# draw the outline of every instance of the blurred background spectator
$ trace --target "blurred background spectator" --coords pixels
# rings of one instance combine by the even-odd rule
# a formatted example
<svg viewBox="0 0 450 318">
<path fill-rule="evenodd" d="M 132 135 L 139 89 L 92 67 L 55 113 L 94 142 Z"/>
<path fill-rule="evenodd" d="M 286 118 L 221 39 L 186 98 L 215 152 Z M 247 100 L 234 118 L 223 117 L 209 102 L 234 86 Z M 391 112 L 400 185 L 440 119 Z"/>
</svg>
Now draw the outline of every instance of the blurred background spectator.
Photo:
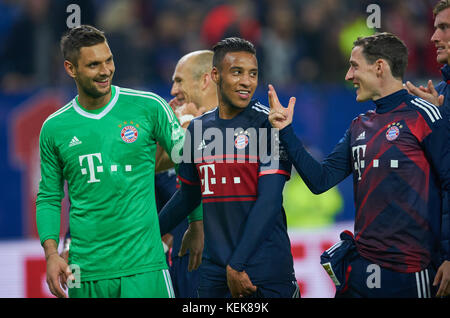
<svg viewBox="0 0 450 318">
<path fill-rule="evenodd" d="M 408 75 L 411 79 L 432 77 L 438 74 L 433 47 L 429 40 L 432 29 L 431 0 L 390 1 L 316 0 L 259 0 L 236 0 L 222 1 L 198 0 L 0 0 L 0 82 L 2 92 L 12 92 L 51 85 L 56 86 L 69 83 L 61 72 L 61 56 L 58 49 L 58 41 L 62 33 L 68 29 L 65 24 L 67 18 L 66 7 L 73 2 L 81 7 L 81 23 L 94 25 L 106 31 L 116 59 L 121 61 L 117 64 L 116 80 L 119 85 L 165 85 L 171 81 L 172 71 L 179 57 L 193 50 L 210 48 L 223 37 L 238 35 L 251 41 L 257 46 L 261 75 L 260 79 L 264 84 L 269 81 L 284 86 L 306 83 L 341 82 L 346 70 L 349 51 L 355 36 L 371 34 L 377 31 L 390 31 L 401 37 L 406 43 L 410 51 Z M 367 15 L 366 8 L 371 2 L 381 6 L 381 29 L 369 29 L 366 24 Z"/>
</svg>

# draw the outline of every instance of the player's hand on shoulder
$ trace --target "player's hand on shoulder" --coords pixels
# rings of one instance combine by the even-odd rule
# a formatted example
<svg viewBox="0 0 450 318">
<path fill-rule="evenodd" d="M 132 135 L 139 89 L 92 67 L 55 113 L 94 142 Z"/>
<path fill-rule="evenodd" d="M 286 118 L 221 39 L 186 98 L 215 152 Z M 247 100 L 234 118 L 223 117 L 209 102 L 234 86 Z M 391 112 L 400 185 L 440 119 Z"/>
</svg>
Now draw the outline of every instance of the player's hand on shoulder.
<svg viewBox="0 0 450 318">
<path fill-rule="evenodd" d="M 433 283 L 433 287 L 439 285 L 439 288 L 436 297 L 443 297 L 450 296 L 450 261 L 446 260 L 439 267 Z"/>
</svg>

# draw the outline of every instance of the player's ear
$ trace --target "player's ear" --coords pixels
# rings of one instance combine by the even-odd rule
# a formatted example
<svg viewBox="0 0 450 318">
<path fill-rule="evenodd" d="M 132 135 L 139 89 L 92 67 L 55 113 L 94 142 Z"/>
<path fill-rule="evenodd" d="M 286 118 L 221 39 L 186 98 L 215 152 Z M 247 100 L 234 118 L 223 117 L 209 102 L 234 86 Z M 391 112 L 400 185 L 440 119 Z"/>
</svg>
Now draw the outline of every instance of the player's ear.
<svg viewBox="0 0 450 318">
<path fill-rule="evenodd" d="M 211 77 L 213 81 L 217 84 L 218 84 L 220 75 L 219 74 L 219 69 L 218 71 L 217 67 L 213 67 L 212 71 L 211 72 Z"/>
<path fill-rule="evenodd" d="M 208 73 L 204 73 L 201 78 L 201 89 L 204 90 L 207 88 L 211 80 L 211 75 Z"/>
<path fill-rule="evenodd" d="M 386 61 L 382 59 L 379 59 L 375 61 L 375 70 L 378 77 L 381 77 L 383 73 L 387 71 L 386 68 L 387 67 L 389 67 L 386 62 Z"/>
<path fill-rule="evenodd" d="M 67 60 L 65 60 L 64 63 L 64 67 L 66 71 L 66 72 L 70 77 L 75 78 L 76 76 L 76 69 L 75 65 L 71 62 Z"/>
</svg>

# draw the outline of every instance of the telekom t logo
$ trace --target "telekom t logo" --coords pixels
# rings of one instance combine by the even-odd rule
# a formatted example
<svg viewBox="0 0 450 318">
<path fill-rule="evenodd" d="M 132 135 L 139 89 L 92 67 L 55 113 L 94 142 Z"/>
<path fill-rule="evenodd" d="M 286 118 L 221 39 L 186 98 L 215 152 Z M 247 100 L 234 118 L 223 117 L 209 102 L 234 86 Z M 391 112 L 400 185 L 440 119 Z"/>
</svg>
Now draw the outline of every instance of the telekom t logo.
<svg viewBox="0 0 450 318">
<path fill-rule="evenodd" d="M 89 171 L 89 179 L 86 183 L 94 183 L 102 181 L 96 177 L 96 173 L 104 173 L 104 168 L 102 164 L 102 158 L 101 153 L 93 153 L 95 154 L 90 154 L 79 156 L 79 163 L 82 168 L 81 171 L 82 175 L 86 175 Z M 109 171 L 112 173 L 116 173 L 119 169 L 117 164 L 112 164 Z M 124 169 L 120 171 L 131 172 L 132 170 L 132 165 L 124 165 Z M 84 162 L 87 162 L 88 168 L 89 169 L 83 168 Z"/>
<path fill-rule="evenodd" d="M 358 180 L 361 180 L 361 169 L 364 169 L 365 165 L 365 163 L 364 159 L 365 155 L 366 145 L 360 145 L 356 146 L 353 146 L 352 149 L 352 155 L 354 159 L 354 167 L 358 172 Z M 362 154 L 360 156 L 360 150 L 362 150 Z"/>
<path fill-rule="evenodd" d="M 210 185 L 209 180 L 210 180 L 209 175 L 209 168 L 211 169 L 212 173 L 212 175 L 215 175 L 215 165 L 213 164 L 210 164 L 206 165 L 202 165 L 199 167 L 201 174 L 205 177 L 201 180 L 204 184 L 204 190 L 202 194 L 205 195 L 214 194 L 214 192 L 210 191 L 209 186 Z"/>
<path fill-rule="evenodd" d="M 102 161 L 101 154 L 99 153 L 94 153 L 96 154 L 91 154 L 79 156 L 79 162 L 81 167 L 83 167 L 83 162 L 86 157 L 87 161 L 89 170 L 89 174 L 90 178 L 88 181 L 88 183 L 100 182 L 100 180 L 96 178 L 95 173 L 95 171 L 99 172 L 103 172 L 103 167 L 98 165 L 96 170 L 94 164 L 94 156 L 98 161 L 101 165 Z M 88 173 L 87 172 L 86 168 L 82 168 L 81 171 L 82 175 L 86 175 Z"/>
</svg>

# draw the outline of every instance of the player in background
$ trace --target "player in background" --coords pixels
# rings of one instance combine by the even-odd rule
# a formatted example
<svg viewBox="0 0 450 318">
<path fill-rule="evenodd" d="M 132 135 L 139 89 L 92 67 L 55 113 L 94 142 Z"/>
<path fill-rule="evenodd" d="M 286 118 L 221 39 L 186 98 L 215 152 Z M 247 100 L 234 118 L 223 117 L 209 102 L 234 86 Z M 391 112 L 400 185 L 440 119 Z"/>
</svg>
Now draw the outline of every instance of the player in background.
<svg viewBox="0 0 450 318">
<path fill-rule="evenodd" d="M 448 209 L 448 193 L 450 189 L 449 130 L 448 118 L 438 107 L 410 94 L 403 88 L 402 79 L 407 63 L 407 49 L 401 40 L 392 34 L 382 33 L 376 35 L 358 39 L 354 44 L 350 59 L 350 66 L 345 79 L 352 82 L 356 90 L 356 100 L 360 102 L 372 100 L 376 107 L 354 119 L 344 136 L 324 161 L 320 163 L 310 156 L 294 133 L 291 123 L 296 99 L 291 97 L 288 108 L 281 107 L 273 87 L 269 85 L 269 99 L 271 107 L 270 120 L 273 126 L 280 129 L 280 139 L 294 165 L 312 192 L 319 193 L 326 191 L 353 173 L 355 208 L 354 238 L 348 236 L 336 246 L 326 251 L 323 255 L 334 265 L 334 269 L 327 265 L 332 278 L 339 280 L 336 297 L 434 297 L 438 288 L 431 286 L 440 262 L 439 254 L 442 208 Z M 333 255 L 344 258 L 338 262 L 333 262 Z M 441 287 L 447 291 L 446 282 L 442 282 Z"/>
<path fill-rule="evenodd" d="M 189 123 L 192 119 L 217 106 L 217 100 L 216 85 L 212 80 L 211 75 L 213 52 L 209 50 L 202 50 L 192 52 L 182 57 L 178 62 L 173 75 L 173 82 L 171 93 L 174 97 L 169 103 L 174 110 L 182 126 L 186 128 Z M 163 237 L 163 239 L 171 249 L 171 265 L 169 268 L 176 298 L 192 298 L 197 297 L 197 291 L 199 279 L 199 271 L 193 269 L 198 266 L 200 262 L 192 263 L 197 257 L 192 258 L 190 265 L 188 251 L 181 245 L 183 236 L 188 227 L 188 221 L 185 220 L 174 229 Z M 165 205 L 175 192 L 178 186 L 175 169 L 173 168 L 167 171 L 157 173 L 155 177 L 155 186 L 158 211 Z M 202 227 L 198 230 L 203 232 L 203 221 L 193 223 L 197 226 Z M 203 245 L 195 247 L 199 250 L 200 256 L 203 249 Z M 200 242 L 203 244 L 203 237 Z"/>
<path fill-rule="evenodd" d="M 450 117 L 450 54 L 449 50 L 450 36 L 450 1 L 446 0 L 438 1 L 433 10 L 435 30 L 430 40 L 435 44 L 436 50 L 436 58 L 437 62 L 444 65 L 441 69 L 442 79 L 435 87 L 430 79 L 425 87 L 421 86 L 417 87 L 410 82 L 406 82 L 406 87 L 410 93 L 418 96 L 434 104 L 442 107 L 443 111 L 447 113 L 447 117 Z M 445 294 L 450 294 L 450 262 L 444 258 L 442 264 L 439 269 L 436 278 L 435 285 L 442 280 L 441 286 L 438 292 L 438 296 Z M 444 255 L 450 255 L 450 214 L 444 214 L 442 218 L 442 230 Z"/>
<path fill-rule="evenodd" d="M 64 180 L 67 180 L 70 200 L 71 252 L 69 256 L 70 264 L 79 266 L 80 285 L 69 289 L 69 297 L 174 297 L 161 240 L 154 193 L 154 166 L 157 141 L 169 154 L 183 139 L 184 133 L 169 105 L 156 94 L 113 86 L 112 81 L 115 69 L 113 57 L 104 34 L 92 26 L 83 25 L 69 31 L 60 39 L 66 73 L 76 82 L 78 95 L 44 122 L 40 133 L 41 179 L 36 203 L 37 227 L 47 264 L 47 282 L 52 293 L 60 298 L 66 296 L 62 289 L 73 276 L 67 263 L 58 255 L 57 248 L 59 242 L 61 202 Z"/>
<path fill-rule="evenodd" d="M 299 297 L 299 290 L 296 282 L 289 238 L 287 234 L 285 214 L 282 205 L 282 192 L 286 179 L 290 176 L 291 165 L 288 161 L 266 156 L 262 158 L 251 152 L 252 144 L 268 148 L 271 144 L 271 128 L 268 119 L 268 108 L 252 100 L 258 81 L 258 66 L 254 46 L 248 41 L 238 38 L 226 38 L 214 46 L 212 78 L 217 85 L 218 107 L 191 121 L 188 128 L 183 149 L 183 160 L 179 168 L 179 177 L 183 184 L 160 213 L 160 223 L 162 234 L 169 231 L 184 218 L 191 209 L 202 201 L 205 242 L 202 262 L 199 293 L 199 298 L 252 297 Z"/>
<path fill-rule="evenodd" d="M 444 65 L 441 69 L 443 79 L 435 88 L 431 80 L 429 80 L 426 87 L 421 86 L 417 87 L 409 81 L 406 82 L 406 87 L 410 93 L 420 97 L 437 106 L 443 106 L 446 112 L 449 113 L 450 109 L 448 95 L 450 91 L 449 85 L 450 77 L 450 66 L 448 63 L 449 56 L 447 51 L 448 43 L 450 40 L 450 2 L 447 0 L 440 0 L 435 6 L 433 10 L 435 30 L 430 40 L 435 44 L 436 50 L 436 58 L 437 62 Z"/>
</svg>

